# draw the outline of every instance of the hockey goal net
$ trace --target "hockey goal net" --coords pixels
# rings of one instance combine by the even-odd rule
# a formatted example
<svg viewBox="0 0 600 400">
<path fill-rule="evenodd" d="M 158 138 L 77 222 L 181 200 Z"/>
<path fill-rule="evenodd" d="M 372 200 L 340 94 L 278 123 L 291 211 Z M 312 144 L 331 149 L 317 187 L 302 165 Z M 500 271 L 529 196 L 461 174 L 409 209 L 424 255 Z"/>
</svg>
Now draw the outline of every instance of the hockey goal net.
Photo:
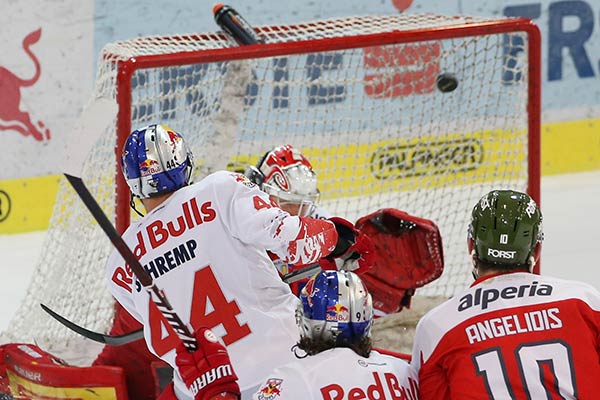
<svg viewBox="0 0 600 400">
<path fill-rule="evenodd" d="M 470 267 L 465 238 L 470 209 L 483 194 L 494 188 L 511 188 L 528 192 L 539 200 L 540 58 L 539 30 L 528 20 L 400 14 L 336 19 L 294 25 L 257 28 L 265 44 L 239 47 L 220 33 L 138 38 L 109 44 L 102 51 L 92 102 L 107 98 L 118 104 L 118 115 L 108 117 L 104 128 L 89 126 L 102 132 L 86 160 L 82 178 L 121 232 L 130 221 L 128 190 L 117 169 L 116 156 L 130 130 L 152 123 L 164 123 L 183 134 L 191 144 L 198 166 L 196 180 L 211 171 L 225 168 L 242 171 L 273 146 L 288 143 L 300 149 L 310 159 L 318 174 L 322 205 L 333 213 L 353 221 L 382 207 L 394 207 L 438 222 L 444 242 L 445 270 L 441 278 L 416 291 L 418 296 L 446 298 L 471 283 Z M 67 351 L 81 347 L 82 339 L 40 311 L 40 301 L 74 322 L 95 331 L 108 332 L 113 317 L 113 300 L 105 288 L 104 265 L 112 246 L 65 180 L 62 181 L 42 254 L 25 300 L 2 338 L 13 341 L 32 341 L 76 364 L 89 363 L 92 355 L 78 359 Z M 455 91 L 441 92 L 435 82 L 440 74 L 453 74 L 459 83 Z"/>
</svg>

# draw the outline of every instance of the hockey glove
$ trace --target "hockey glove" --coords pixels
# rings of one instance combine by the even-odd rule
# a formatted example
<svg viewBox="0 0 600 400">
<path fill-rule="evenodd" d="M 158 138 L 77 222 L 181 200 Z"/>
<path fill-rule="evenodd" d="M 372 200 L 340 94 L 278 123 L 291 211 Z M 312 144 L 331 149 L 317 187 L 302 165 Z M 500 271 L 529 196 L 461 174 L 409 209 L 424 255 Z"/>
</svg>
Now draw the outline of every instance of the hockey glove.
<svg viewBox="0 0 600 400">
<path fill-rule="evenodd" d="M 177 347 L 176 364 L 179 373 L 188 388 L 194 396 L 194 400 L 208 400 L 215 396 L 225 392 L 233 394 L 240 398 L 240 390 L 237 382 L 237 377 L 232 366 L 226 349 L 218 340 L 214 333 L 205 327 L 201 327 L 195 333 L 198 346 L 197 350 L 193 352 L 189 352 L 182 343 Z"/>
<path fill-rule="evenodd" d="M 399 312 L 404 307 L 409 307 L 411 298 L 416 289 L 436 279 L 442 274 L 444 265 L 442 239 L 437 225 L 431 220 L 413 216 L 401 210 L 390 208 L 384 208 L 361 218 L 357 221 L 356 226 L 373 240 L 375 251 L 375 267 L 361 277 L 367 286 L 373 297 L 373 304 L 375 308 L 385 313 Z"/>
<path fill-rule="evenodd" d="M 367 271 L 374 265 L 375 257 L 373 244 L 369 237 L 363 233 L 350 222 L 344 219 L 337 217 L 333 217 L 328 220 L 333 222 L 336 228 L 338 235 L 338 241 L 334 250 L 328 256 L 321 259 L 320 262 L 321 267 L 326 270 L 339 270 L 352 271 L 356 273 L 361 274 Z"/>
</svg>

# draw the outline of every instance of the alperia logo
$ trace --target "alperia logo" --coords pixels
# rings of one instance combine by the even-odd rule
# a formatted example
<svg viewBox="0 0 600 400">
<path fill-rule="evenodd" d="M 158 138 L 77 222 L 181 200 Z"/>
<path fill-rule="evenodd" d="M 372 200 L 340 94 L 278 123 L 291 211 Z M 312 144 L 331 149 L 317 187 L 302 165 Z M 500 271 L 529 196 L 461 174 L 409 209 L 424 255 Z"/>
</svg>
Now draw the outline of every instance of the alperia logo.
<svg viewBox="0 0 600 400">
<path fill-rule="evenodd" d="M 370 166 L 375 179 L 395 179 L 423 175 L 444 174 L 468 171 L 478 168 L 483 160 L 483 144 L 478 140 L 471 138 L 463 138 L 454 140 L 392 145 L 383 147 L 375 151 L 372 156 Z"/>
</svg>

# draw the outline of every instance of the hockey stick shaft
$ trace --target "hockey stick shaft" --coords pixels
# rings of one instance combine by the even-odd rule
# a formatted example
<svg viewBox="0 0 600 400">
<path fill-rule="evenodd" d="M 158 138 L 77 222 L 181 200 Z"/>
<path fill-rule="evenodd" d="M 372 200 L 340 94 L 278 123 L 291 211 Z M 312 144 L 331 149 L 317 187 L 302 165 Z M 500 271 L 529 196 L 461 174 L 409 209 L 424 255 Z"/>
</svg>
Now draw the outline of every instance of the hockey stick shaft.
<svg viewBox="0 0 600 400">
<path fill-rule="evenodd" d="M 143 329 L 142 328 L 122 335 L 108 335 L 92 331 L 78 325 L 62 316 L 43 304 L 40 304 L 41 308 L 56 320 L 75 332 L 87 338 L 97 342 L 115 346 L 121 346 L 144 338 Z"/>
<path fill-rule="evenodd" d="M 240 45 L 249 45 L 259 43 L 262 41 L 248 22 L 233 8 L 227 5 L 219 4 L 214 6 L 213 11 L 215 22 Z"/>
<path fill-rule="evenodd" d="M 213 11 L 215 22 L 231 37 L 240 45 L 249 45 L 261 43 L 262 39 L 258 36 L 250 24 L 234 9 L 228 5 L 218 4 L 214 6 Z M 320 265 L 316 264 L 289 273 L 281 276 L 282 280 L 286 283 L 292 283 L 311 276 L 320 269 Z"/>
<path fill-rule="evenodd" d="M 303 279 L 311 277 L 316 273 L 321 270 L 320 264 L 314 264 L 289 273 L 281 276 L 282 281 L 289 284 Z"/>
<path fill-rule="evenodd" d="M 190 351 L 195 351 L 197 348 L 197 343 L 193 334 L 185 323 L 181 319 L 174 310 L 163 292 L 157 288 L 149 274 L 145 270 L 128 246 L 116 230 L 86 186 L 81 178 L 70 175 L 66 173 L 64 175 L 77 193 L 94 218 L 131 269 L 136 277 L 148 293 L 160 312 L 166 318 L 167 322 L 174 330 L 185 346 Z"/>
</svg>

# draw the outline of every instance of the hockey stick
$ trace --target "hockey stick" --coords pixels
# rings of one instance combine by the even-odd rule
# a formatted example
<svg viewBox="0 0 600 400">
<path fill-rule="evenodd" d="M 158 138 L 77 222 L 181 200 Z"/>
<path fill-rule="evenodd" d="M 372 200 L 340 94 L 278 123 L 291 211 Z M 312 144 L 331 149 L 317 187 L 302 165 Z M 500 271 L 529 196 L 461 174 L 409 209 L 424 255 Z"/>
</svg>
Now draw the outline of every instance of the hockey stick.
<svg viewBox="0 0 600 400">
<path fill-rule="evenodd" d="M 289 273 L 281 276 L 281 279 L 286 283 L 292 283 L 300 280 L 306 278 L 312 277 L 316 273 L 321 270 L 320 264 L 314 264 Z"/>
<path fill-rule="evenodd" d="M 143 338 L 143 329 L 136 330 L 122 335 L 109 335 L 95 332 L 80 326 L 62 316 L 43 304 L 40 305 L 44 311 L 68 328 L 88 339 L 101 343 L 114 346 L 120 346 L 139 340 Z M 318 264 L 314 264 L 284 275 L 281 278 L 284 282 L 289 284 L 305 278 L 309 278 L 322 268 Z"/>
<path fill-rule="evenodd" d="M 135 276 L 150 295 L 152 300 L 181 340 L 188 351 L 192 352 L 197 349 L 196 339 L 190 329 L 183 322 L 172 307 L 162 290 L 158 289 L 150 276 L 144 269 L 128 246 L 118 233 L 86 186 L 81 178 L 70 175 L 66 173 L 64 175 L 77 193 L 94 218 L 131 269 Z"/>
<path fill-rule="evenodd" d="M 72 322 L 52 310 L 44 304 L 40 304 L 40 305 L 44 311 L 68 328 L 85 337 L 94 341 L 108 345 L 119 346 L 133 342 L 144 338 L 143 329 L 136 330 L 122 335 L 108 335 L 91 331 Z"/>
<path fill-rule="evenodd" d="M 224 153 L 224 149 L 233 149 L 238 131 L 239 124 L 246 107 L 246 95 L 248 86 L 253 78 L 253 72 L 249 60 L 233 60 L 224 64 L 225 72 L 223 79 L 223 87 L 221 88 L 219 106 L 212 120 L 214 133 L 205 136 L 199 159 L 205 161 L 199 165 L 199 170 L 203 175 L 207 175 L 218 170 L 226 170 L 230 158 L 228 153 Z M 232 8 L 218 3 L 213 9 L 215 21 L 223 31 L 240 45 L 257 44 L 260 40 L 248 23 Z"/>
<path fill-rule="evenodd" d="M 250 24 L 234 9 L 228 5 L 216 4 L 213 9 L 213 12 L 215 21 L 220 28 L 240 45 L 249 45 L 261 43 L 262 39 L 258 36 Z M 313 275 L 321 268 L 316 264 L 293 272 L 286 274 L 281 277 L 284 282 L 289 284 Z M 223 113 L 222 110 L 220 114 L 216 119 L 218 121 Z M 226 147 L 223 143 L 219 143 L 220 148 Z M 231 135 L 221 135 L 220 136 L 225 136 L 231 140 Z M 225 81 L 232 81 L 230 78 Z M 240 108 L 238 106 L 235 111 Z M 236 114 L 233 119 L 238 116 Z M 228 120 L 232 120 L 229 116 Z M 220 152 L 215 153 L 220 155 Z"/>
<path fill-rule="evenodd" d="M 248 22 L 234 9 L 228 5 L 216 4 L 213 8 L 214 19 L 217 24 L 240 45 L 248 45 L 260 43 L 262 41 Z"/>
</svg>

